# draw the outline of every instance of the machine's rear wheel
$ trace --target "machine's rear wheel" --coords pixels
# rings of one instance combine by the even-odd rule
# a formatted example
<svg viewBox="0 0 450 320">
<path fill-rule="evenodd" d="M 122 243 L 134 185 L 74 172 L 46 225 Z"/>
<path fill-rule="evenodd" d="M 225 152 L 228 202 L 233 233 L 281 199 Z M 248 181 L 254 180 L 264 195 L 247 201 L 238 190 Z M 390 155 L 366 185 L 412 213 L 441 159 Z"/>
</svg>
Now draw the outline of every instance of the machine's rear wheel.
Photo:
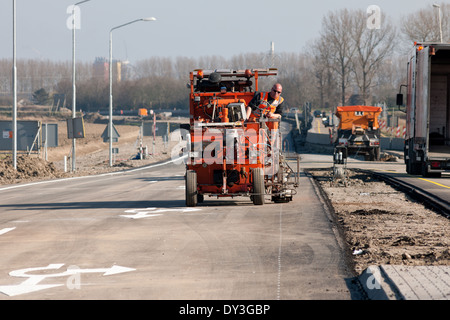
<svg viewBox="0 0 450 320">
<path fill-rule="evenodd" d="M 255 168 L 252 173 L 253 177 L 253 193 L 252 200 L 254 205 L 263 205 L 265 201 L 265 197 L 264 199 L 265 194 L 264 175 L 262 168 Z"/>
<path fill-rule="evenodd" d="M 189 207 L 195 207 L 197 204 L 197 173 L 194 171 L 190 170 L 186 172 L 185 183 L 186 183 L 185 187 L 186 197 L 186 206 Z"/>
</svg>

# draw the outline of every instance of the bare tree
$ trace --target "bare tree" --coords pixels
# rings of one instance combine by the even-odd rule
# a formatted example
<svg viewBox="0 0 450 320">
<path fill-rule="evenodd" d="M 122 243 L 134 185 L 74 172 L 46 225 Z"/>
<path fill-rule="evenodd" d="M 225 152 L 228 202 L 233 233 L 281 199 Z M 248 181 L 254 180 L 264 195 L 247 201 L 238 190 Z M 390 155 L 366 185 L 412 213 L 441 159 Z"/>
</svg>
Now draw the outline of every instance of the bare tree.
<svg viewBox="0 0 450 320">
<path fill-rule="evenodd" d="M 180 57 L 177 57 L 174 66 L 174 71 L 177 78 L 181 80 L 185 80 L 185 82 L 188 82 L 188 78 L 189 72 L 190 72 L 195 69 L 197 64 L 196 60 L 192 58 L 182 57 L 178 56 Z"/>
<path fill-rule="evenodd" d="M 396 105 L 395 99 L 400 87 L 400 85 L 405 83 L 406 79 L 406 72 L 407 58 L 403 55 L 394 55 L 391 57 L 386 57 L 380 64 L 377 68 L 377 73 L 373 80 L 374 84 L 373 88 L 371 90 L 377 98 L 379 102 L 384 102 L 392 106 Z"/>
<path fill-rule="evenodd" d="M 311 96 L 315 94 L 313 86 L 314 86 L 314 80 L 310 75 L 312 71 L 311 64 L 312 57 L 310 55 L 303 53 L 280 53 L 275 60 L 279 62 L 275 65 L 279 70 L 277 79 L 267 79 L 265 88 L 270 90 L 275 81 L 281 83 L 283 87 L 283 96 L 290 108 L 291 107 L 299 107 L 306 101 L 310 100 Z"/>
<path fill-rule="evenodd" d="M 316 85 L 320 109 L 329 109 L 330 106 L 338 97 L 336 90 L 337 85 L 334 74 L 332 65 L 334 57 L 334 55 L 327 44 L 324 37 L 322 37 L 315 40 L 313 44 L 310 46 L 308 51 L 310 56 L 313 57 L 311 65 L 312 71 L 315 77 L 315 81 Z M 313 100 L 311 96 L 310 100 Z"/>
<path fill-rule="evenodd" d="M 356 49 L 352 40 L 351 34 L 352 26 L 354 22 L 354 14 L 345 8 L 340 11 L 328 13 L 323 19 L 323 28 L 321 32 L 321 36 L 324 44 L 330 48 L 326 48 L 335 54 L 331 65 L 338 77 L 340 89 L 340 96 L 341 104 L 344 105 L 346 100 L 346 93 L 351 75 L 351 64 L 352 58 Z"/>
<path fill-rule="evenodd" d="M 355 81 L 359 89 L 360 94 L 365 105 L 371 104 L 371 95 L 370 90 L 373 86 L 373 81 L 381 64 L 387 55 L 391 55 L 396 35 L 395 29 L 391 22 L 383 15 L 380 29 L 371 29 L 367 28 L 367 13 L 361 10 L 354 13 L 354 20 L 351 35 L 355 48 L 355 52 L 352 58 L 352 70 Z"/>
<path fill-rule="evenodd" d="M 412 43 L 416 41 L 419 42 L 440 42 L 439 10 L 430 5 L 428 7 L 407 15 L 401 19 L 401 31 L 405 40 Z M 440 7 L 442 15 L 441 20 L 442 25 L 443 41 L 448 43 L 450 40 L 450 4 L 442 3 L 441 2 Z"/>
<path fill-rule="evenodd" d="M 238 69 L 242 69 L 251 68 L 249 69 L 258 68 L 265 68 L 270 66 L 267 63 L 267 58 L 266 60 L 267 53 L 247 53 L 243 54 L 239 54 L 234 56 L 230 59 L 230 68 Z"/>
<path fill-rule="evenodd" d="M 147 59 L 138 61 L 135 65 L 136 69 L 136 73 L 138 78 L 142 78 L 154 76 L 161 77 L 173 77 L 173 68 L 172 59 L 165 57 L 153 57 Z"/>
</svg>

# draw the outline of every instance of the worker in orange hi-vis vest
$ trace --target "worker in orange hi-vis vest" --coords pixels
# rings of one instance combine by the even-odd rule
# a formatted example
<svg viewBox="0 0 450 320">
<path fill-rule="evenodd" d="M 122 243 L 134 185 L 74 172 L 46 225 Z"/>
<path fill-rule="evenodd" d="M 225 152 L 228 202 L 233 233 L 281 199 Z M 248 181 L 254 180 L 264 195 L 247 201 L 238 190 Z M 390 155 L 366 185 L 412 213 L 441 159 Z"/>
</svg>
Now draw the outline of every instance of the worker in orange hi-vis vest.
<svg viewBox="0 0 450 320">
<path fill-rule="evenodd" d="M 284 100 L 281 96 L 282 90 L 281 84 L 275 83 L 270 92 L 256 92 L 253 98 L 249 103 L 247 107 L 247 119 L 258 118 L 263 116 L 274 119 L 281 118 L 283 110 L 283 104 Z"/>
</svg>

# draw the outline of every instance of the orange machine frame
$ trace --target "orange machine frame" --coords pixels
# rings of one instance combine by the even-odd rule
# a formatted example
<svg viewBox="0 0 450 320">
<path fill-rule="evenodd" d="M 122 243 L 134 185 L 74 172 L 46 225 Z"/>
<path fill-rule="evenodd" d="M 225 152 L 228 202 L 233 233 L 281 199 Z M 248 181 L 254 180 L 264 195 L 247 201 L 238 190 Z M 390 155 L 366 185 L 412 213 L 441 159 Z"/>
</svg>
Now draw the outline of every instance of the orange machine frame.
<svg viewBox="0 0 450 320">
<path fill-rule="evenodd" d="M 243 113 L 241 119 L 234 119 L 229 112 L 229 106 L 233 104 L 242 105 L 242 114 L 258 89 L 258 80 L 260 76 L 277 76 L 277 69 L 265 69 L 249 70 L 243 70 L 219 72 L 225 85 L 219 90 L 206 88 L 199 90 L 201 80 L 207 78 L 209 71 L 197 70 L 190 73 L 190 140 L 191 146 L 186 169 L 196 171 L 197 193 L 201 196 L 207 194 L 221 197 L 247 195 L 253 195 L 253 182 L 252 169 L 261 168 L 264 172 L 266 183 L 276 175 L 276 168 L 272 160 L 272 166 L 267 167 L 267 161 L 276 154 L 276 146 L 278 138 L 278 130 L 279 120 L 267 119 L 263 121 L 250 119 L 244 122 Z M 227 139 L 232 139 L 232 146 L 228 143 Z M 251 80 L 255 81 L 254 88 Z"/>
</svg>

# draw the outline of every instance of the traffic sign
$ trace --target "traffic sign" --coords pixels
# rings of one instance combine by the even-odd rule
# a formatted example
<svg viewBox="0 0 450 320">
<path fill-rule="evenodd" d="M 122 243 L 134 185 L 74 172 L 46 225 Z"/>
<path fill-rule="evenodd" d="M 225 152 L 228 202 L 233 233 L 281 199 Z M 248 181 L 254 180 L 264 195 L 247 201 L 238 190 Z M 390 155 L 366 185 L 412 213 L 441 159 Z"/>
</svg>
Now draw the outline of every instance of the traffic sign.
<svg viewBox="0 0 450 320">
<path fill-rule="evenodd" d="M 79 118 L 73 118 L 67 119 L 67 123 L 68 139 L 80 138 L 84 138 L 85 136 L 85 132 L 84 121 L 82 117 L 77 117 Z"/>
<path fill-rule="evenodd" d="M 101 136 L 103 138 L 103 142 L 109 142 L 109 122 Z M 113 142 L 118 142 L 118 139 L 120 136 L 113 123 L 112 128 L 112 136 Z"/>
</svg>

